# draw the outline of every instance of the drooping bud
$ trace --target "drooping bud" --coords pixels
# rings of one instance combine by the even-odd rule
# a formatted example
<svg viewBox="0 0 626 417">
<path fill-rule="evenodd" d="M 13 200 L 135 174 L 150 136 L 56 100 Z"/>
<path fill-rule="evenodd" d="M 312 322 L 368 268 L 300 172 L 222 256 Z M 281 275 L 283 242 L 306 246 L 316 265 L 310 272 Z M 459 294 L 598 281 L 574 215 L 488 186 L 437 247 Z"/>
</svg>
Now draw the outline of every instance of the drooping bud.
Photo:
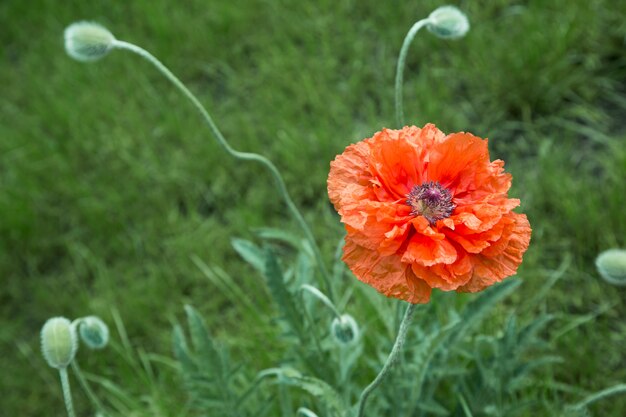
<svg viewBox="0 0 626 417">
<path fill-rule="evenodd" d="M 611 284 L 621 286 L 626 286 L 626 250 L 620 249 L 610 249 L 601 253 L 596 259 L 596 265 L 598 272 L 605 281 Z"/>
<path fill-rule="evenodd" d="M 41 345 L 42 353 L 45 359 L 51 367 L 59 369 L 65 368 L 71 363 L 74 358 L 78 348 L 78 342 L 75 330 L 70 321 L 63 317 L 56 317 L 48 320 L 44 325 L 41 331 Z"/>
<path fill-rule="evenodd" d="M 440 38 L 451 39 L 455 39 L 463 37 L 468 32 L 470 25 L 467 16 L 457 8 L 453 6 L 442 6 L 433 11 L 428 18 L 429 22 L 427 26 L 428 30 Z"/>
<path fill-rule="evenodd" d="M 78 330 L 81 340 L 91 349 L 102 349 L 107 345 L 109 338 L 109 330 L 107 325 L 97 316 L 90 316 L 80 319 L 78 326 Z"/>
<path fill-rule="evenodd" d="M 358 339 L 359 333 L 359 329 L 357 324 L 355 320 L 350 314 L 344 314 L 339 317 L 341 318 L 336 318 L 332 321 L 331 328 L 331 332 L 333 337 L 337 343 L 342 345 L 346 345 L 350 344 Z"/>
<path fill-rule="evenodd" d="M 80 61 L 95 61 L 105 56 L 113 47 L 115 38 L 109 30 L 102 26 L 96 23 L 83 21 L 72 24 L 66 28 L 64 32 L 65 48 L 68 54 L 73 58 Z"/>
</svg>

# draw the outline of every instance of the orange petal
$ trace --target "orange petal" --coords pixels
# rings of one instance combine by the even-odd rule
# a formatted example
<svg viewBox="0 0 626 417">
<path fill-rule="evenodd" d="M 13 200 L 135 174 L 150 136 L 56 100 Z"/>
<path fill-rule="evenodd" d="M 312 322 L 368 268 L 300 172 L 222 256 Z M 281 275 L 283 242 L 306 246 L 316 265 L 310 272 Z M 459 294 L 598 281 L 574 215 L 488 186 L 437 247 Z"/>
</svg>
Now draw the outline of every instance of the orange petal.
<svg viewBox="0 0 626 417">
<path fill-rule="evenodd" d="M 412 264 L 412 270 L 416 275 L 428 283 L 432 288 L 437 288 L 446 291 L 455 290 L 468 282 L 472 275 L 473 266 L 468 256 L 460 253 L 457 259 L 453 264 L 445 265 L 440 264 L 429 267 L 423 266 L 416 263 Z"/>
<path fill-rule="evenodd" d="M 406 263 L 416 263 L 425 266 L 431 266 L 437 264 L 451 264 L 457 260 L 457 252 L 454 246 L 445 239 L 434 239 L 416 234 L 410 240 L 402 257 L 402 261 Z"/>
<path fill-rule="evenodd" d="M 372 143 L 370 156 L 368 161 L 370 170 L 373 177 L 377 178 L 383 188 L 392 200 L 405 199 L 407 195 L 415 184 L 421 184 L 423 181 L 423 174 L 426 167 L 426 163 L 420 156 L 420 150 L 414 143 L 404 140 L 381 140 Z"/>
<path fill-rule="evenodd" d="M 487 256 L 483 254 L 472 255 L 472 261 L 474 268 L 473 274 L 471 279 L 468 283 L 456 290 L 462 292 L 476 292 L 481 290 L 488 286 L 500 281 L 504 278 L 515 274 L 519 265 L 522 261 L 522 256 L 527 249 L 530 241 L 531 229 L 528 220 L 524 214 L 510 213 L 510 215 L 515 222 L 510 234 L 506 247 L 497 256 Z"/>
<path fill-rule="evenodd" d="M 489 154 L 487 146 L 487 141 L 467 133 L 457 133 L 447 136 L 445 140 L 434 145 L 430 153 L 430 161 L 428 165 L 428 180 L 437 181 L 455 195 L 476 188 L 473 183 L 477 172 L 486 170 L 489 163 Z"/>
<path fill-rule="evenodd" d="M 366 141 L 361 141 L 346 148 L 342 154 L 338 155 L 330 165 L 330 171 L 327 183 L 329 198 L 339 213 L 341 214 L 342 207 L 350 202 L 361 201 L 370 197 L 371 193 L 368 173 L 364 168 L 367 164 L 367 159 L 369 155 L 369 147 Z"/>
<path fill-rule="evenodd" d="M 411 270 L 409 265 L 401 263 L 398 255 L 382 256 L 376 251 L 367 249 L 355 244 L 348 235 L 344 249 L 343 260 L 358 279 L 374 288 L 388 297 L 398 298 L 413 303 L 427 303 L 430 298 L 431 288 L 422 280 L 416 277 Z"/>
</svg>

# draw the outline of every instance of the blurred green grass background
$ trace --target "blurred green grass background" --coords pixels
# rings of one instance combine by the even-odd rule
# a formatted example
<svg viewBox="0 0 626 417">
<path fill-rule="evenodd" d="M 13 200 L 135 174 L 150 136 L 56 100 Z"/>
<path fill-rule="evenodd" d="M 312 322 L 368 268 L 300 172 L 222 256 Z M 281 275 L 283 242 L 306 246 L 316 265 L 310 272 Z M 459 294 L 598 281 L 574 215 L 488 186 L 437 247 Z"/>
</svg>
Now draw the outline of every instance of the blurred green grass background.
<svg viewBox="0 0 626 417">
<path fill-rule="evenodd" d="M 196 304 L 219 337 L 236 340 L 240 353 L 272 367 L 271 352 L 259 354 L 256 339 L 270 331 L 252 324 L 218 292 L 192 259 L 223 269 L 259 298 L 259 312 L 270 312 L 265 287 L 229 246 L 231 236 L 249 236 L 256 226 L 296 227 L 273 189 L 271 179 L 259 166 L 232 161 L 216 144 L 198 116 L 168 82 L 138 57 L 116 51 L 99 63 L 84 65 L 68 58 L 62 48 L 62 30 L 75 20 L 94 20 L 108 27 L 118 38 L 139 44 L 157 55 L 199 96 L 235 149 L 258 152 L 272 159 L 282 172 L 298 206 L 303 209 L 328 259 L 343 231 L 326 197 L 325 184 L 330 160 L 347 145 L 393 125 L 393 81 L 396 57 L 407 29 L 442 3 L 363 0 L 296 2 L 286 0 L 81 2 L 3 0 L 0 4 L 0 285 L 0 415 L 62 415 L 63 407 L 56 377 L 40 357 L 38 334 L 47 317 L 98 314 L 111 324 L 113 311 L 119 311 L 133 345 L 170 357 L 171 322 L 181 315 L 183 303 Z M 590 392 L 626 380 L 626 291 L 600 281 L 592 263 L 599 250 L 626 246 L 626 3 L 606 0 L 494 1 L 456 2 L 468 14 L 473 27 L 466 38 L 452 43 L 422 32 L 411 47 L 405 75 L 405 114 L 412 125 L 432 122 L 446 132 L 467 131 L 490 139 L 492 157 L 505 159 L 514 178 L 512 195 L 520 198 L 535 232 L 519 274 L 524 281 L 515 303 L 523 303 L 568 255 L 573 260 L 566 274 L 549 296 L 545 309 L 567 319 L 595 315 L 588 323 L 556 339 L 553 347 L 565 360 L 553 378 Z M 113 353 L 82 359 L 83 367 L 122 383 L 132 394 L 149 394 L 175 416 L 184 397 L 173 373 L 162 369 L 148 389 L 130 366 L 113 362 Z M 614 398 L 593 408 L 601 416 L 626 416 L 625 398 Z"/>
</svg>

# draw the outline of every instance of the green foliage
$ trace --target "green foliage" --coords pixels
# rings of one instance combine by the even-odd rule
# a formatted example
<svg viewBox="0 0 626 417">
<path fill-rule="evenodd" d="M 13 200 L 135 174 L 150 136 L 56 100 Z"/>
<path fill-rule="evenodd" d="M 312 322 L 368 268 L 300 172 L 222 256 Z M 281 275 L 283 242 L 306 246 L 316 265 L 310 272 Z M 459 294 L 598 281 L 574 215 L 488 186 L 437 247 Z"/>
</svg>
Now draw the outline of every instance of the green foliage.
<svg viewBox="0 0 626 417">
<path fill-rule="evenodd" d="M 303 376 L 297 370 L 289 368 L 266 369 L 260 373 L 261 378 L 272 374 L 276 376 L 278 384 L 286 385 L 295 387 L 307 392 L 310 395 L 320 400 L 324 406 L 328 415 L 338 417 L 343 416 L 346 409 L 346 405 L 337 391 L 324 381 L 316 378 Z"/>
<path fill-rule="evenodd" d="M 189 412 L 187 405 L 181 406 L 184 398 L 175 390 L 170 390 L 168 395 L 159 395 L 167 386 L 172 386 L 175 380 L 172 374 L 178 368 L 177 362 L 169 357 L 148 353 L 143 348 L 134 348 L 128 338 L 126 328 L 117 310 L 112 310 L 111 313 L 117 334 L 111 335 L 111 340 L 105 349 L 98 351 L 97 355 L 92 354 L 88 356 L 79 352 L 77 359 L 72 365 L 72 373 L 76 378 L 79 387 L 84 391 L 88 406 L 92 413 L 97 411 L 97 415 L 112 417 L 123 417 L 131 415 L 137 417 L 160 416 L 168 415 L 173 408 L 178 407 L 178 416 L 186 416 Z M 114 372 L 106 372 L 99 374 L 84 372 L 77 362 L 90 363 L 93 356 L 104 357 L 107 362 L 115 364 Z M 83 398 L 76 394 L 76 388 L 74 397 Z"/>
<path fill-rule="evenodd" d="M 547 403 L 538 397 L 528 396 L 528 392 L 545 395 L 551 391 L 550 387 L 538 386 L 537 382 L 550 373 L 553 365 L 563 365 L 563 359 L 551 351 L 549 341 L 545 337 L 548 325 L 554 321 L 554 316 L 534 310 L 563 275 L 563 267 L 553 273 L 528 306 L 532 311 L 529 319 L 520 327 L 516 313 L 511 313 L 494 334 L 484 333 L 483 321 L 495 313 L 504 299 L 512 294 L 521 284 L 521 280 L 511 279 L 487 289 L 459 310 L 450 302 L 453 298 L 445 297 L 433 302 L 434 307 L 423 308 L 416 340 L 407 351 L 392 380 L 383 386 L 384 395 L 379 395 L 368 408 L 368 413 L 419 416 L 437 415 L 448 416 L 523 416 L 552 413 L 555 409 L 562 409 L 564 413 L 580 412 L 586 405 L 606 395 L 620 392 L 624 386 L 618 386 L 569 408 Z M 303 375 L 293 368 L 278 368 L 262 371 L 259 376 L 276 375 L 278 384 L 300 388 L 319 400 L 318 406 L 330 415 L 349 415 L 351 407 L 345 405 L 356 400 L 361 387 L 355 385 L 353 381 L 339 378 L 334 382 L 334 386 L 350 385 L 343 388 L 343 399 L 326 381 Z M 292 316 L 288 321 L 290 329 L 300 329 L 302 317 L 297 314 L 294 302 L 296 296 L 288 291 L 273 251 L 266 248 L 264 270 L 273 299 L 283 317 Z M 380 367 L 379 355 L 375 352 L 373 357 L 359 355 L 358 361 L 371 364 L 374 369 Z M 375 335 L 386 352 L 392 340 L 380 333 Z M 295 343 L 323 344 L 324 340 L 306 340 L 301 337 Z M 289 358 L 291 364 L 298 364 L 299 355 Z M 440 326 L 443 311 L 448 323 Z M 319 363 L 317 368 L 308 370 L 314 373 L 326 364 Z M 306 334 L 318 335 L 314 329 L 308 328 Z M 299 361 L 300 368 L 307 369 L 306 361 Z M 248 259 L 245 251 L 242 256 L 249 261 L 259 263 L 257 259 Z M 573 326 L 586 323 L 573 320 Z M 569 258 L 565 258 L 563 266 L 569 265 Z M 320 321 L 313 317 L 313 327 Z M 246 247 L 254 247 L 249 241 Z"/>
<path fill-rule="evenodd" d="M 509 279 L 499 285 L 490 287 L 483 291 L 475 301 L 471 302 L 464 308 L 461 318 L 449 343 L 451 345 L 463 339 L 472 328 L 477 325 L 495 308 L 497 303 L 510 294 L 521 284 L 521 281 L 514 279 Z"/>
<path fill-rule="evenodd" d="M 304 341 L 304 331 L 302 321 L 302 315 L 296 304 L 296 298 L 287 288 L 283 274 L 278 263 L 278 260 L 272 250 L 268 248 L 265 251 L 265 265 L 264 274 L 267 280 L 267 283 L 274 300 L 278 307 L 281 314 L 281 318 L 288 323 L 290 330 L 302 341 Z"/>
<path fill-rule="evenodd" d="M 240 365 L 232 363 L 227 349 L 220 347 L 210 335 L 203 319 L 193 307 L 185 306 L 191 343 L 191 348 L 181 326 L 175 325 L 173 333 L 173 348 L 175 356 L 180 363 L 184 381 L 192 400 L 192 407 L 199 410 L 202 415 L 221 415 L 228 416 L 253 415 L 246 406 L 246 401 L 253 392 L 245 389 L 251 384 Z"/>
<path fill-rule="evenodd" d="M 304 376 L 342 382 L 333 387 L 351 403 L 375 374 L 390 347 L 397 324 L 396 305 L 356 282 L 338 261 L 334 263 L 335 304 L 355 317 L 363 330 L 361 342 L 348 352 L 336 351 L 326 336 L 331 314 L 297 298 L 309 337 L 315 329 L 322 346 L 296 345 L 268 318 L 281 316 L 263 279 L 231 249 L 232 236 L 255 240 L 250 230 L 263 226 L 295 229 L 262 170 L 234 163 L 212 142 L 198 118 L 158 76 L 142 63 L 116 51 L 96 65 L 83 66 L 69 59 L 63 52 L 61 31 L 72 21 L 89 18 L 106 25 L 121 38 L 135 41 L 156 54 L 178 74 L 209 108 L 221 129 L 237 148 L 261 152 L 277 163 L 330 261 L 342 231 L 324 196 L 329 162 L 343 147 L 393 123 L 393 65 L 404 34 L 412 23 L 442 3 L 432 0 L 422 2 L 249 0 L 245 2 L 193 0 L 174 6 L 166 1 L 101 2 L 0 1 L 0 57 L 0 214 L 0 330 L 1 408 L 6 415 L 42 415 L 63 408 L 55 377 L 42 367 L 36 334 L 47 316 L 80 316 L 89 310 L 110 322 L 112 305 L 125 320 L 124 332 L 111 335 L 112 350 L 96 356 L 77 353 L 82 367 L 110 416 L 181 416 L 202 414 L 187 407 L 188 388 L 171 362 L 171 322 L 183 304 L 197 305 L 221 350 L 227 345 L 231 364 L 244 364 L 248 383 L 262 370 L 282 365 L 296 367 Z M 624 114 L 626 3 L 606 0 L 458 2 L 473 26 L 464 41 L 444 43 L 427 34 L 412 44 L 407 63 L 405 97 L 406 120 L 418 125 L 433 121 L 445 131 L 469 131 L 490 138 L 491 156 L 504 159 L 514 178 L 511 194 L 520 198 L 533 227 L 533 239 L 520 272 L 524 284 L 466 333 L 443 370 L 441 350 L 432 356 L 416 414 L 469 416 L 489 405 L 455 391 L 455 379 L 482 375 L 474 358 L 477 332 L 496 339 L 486 346 L 501 346 L 506 319 L 516 310 L 516 332 L 544 313 L 555 317 L 539 334 L 550 346 L 534 346 L 525 352 L 532 359 L 558 354 L 565 362 L 528 373 L 531 382 L 514 393 L 519 398 L 540 398 L 548 415 L 560 415 L 563 404 L 577 404 L 589 394 L 626 381 L 624 293 L 597 278 L 592 260 L 604 249 L 626 246 Z M 406 365 L 422 336 L 435 337 L 434 322 L 444 329 L 473 297 L 437 294 L 409 338 Z M 296 388 L 271 389 L 263 384 L 267 397 L 246 397 L 256 414 L 280 415 L 278 400 L 294 412 L 301 403 L 323 416 L 323 403 Z M 306 254 L 289 252 L 283 240 L 272 238 L 288 292 L 296 296 L 299 281 L 316 284 L 315 268 Z M 626 414 L 624 395 L 585 405 L 585 415 L 620 417 Z M 390 415 L 395 385 L 410 385 L 415 375 L 398 368 L 382 389 L 381 415 Z M 95 407 L 75 388 L 78 415 L 92 415 Z M 563 278 L 538 299 L 534 298 L 558 268 Z M 481 344 L 478 352 L 488 369 L 498 355 Z M 328 358 L 300 363 L 298 349 L 307 351 L 307 357 Z M 444 382 L 434 388 L 427 382 L 435 378 Z M 543 415 L 532 407 L 527 416 Z"/>
</svg>

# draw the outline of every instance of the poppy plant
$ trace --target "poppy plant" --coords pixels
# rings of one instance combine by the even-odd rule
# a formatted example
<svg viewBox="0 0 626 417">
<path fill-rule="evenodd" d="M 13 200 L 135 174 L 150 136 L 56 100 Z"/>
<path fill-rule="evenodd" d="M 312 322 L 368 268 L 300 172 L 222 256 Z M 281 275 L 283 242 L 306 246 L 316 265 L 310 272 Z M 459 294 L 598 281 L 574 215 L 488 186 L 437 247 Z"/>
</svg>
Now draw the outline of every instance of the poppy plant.
<svg viewBox="0 0 626 417">
<path fill-rule="evenodd" d="M 445 134 L 429 123 L 424 128 L 406 127 L 400 130 L 383 129 L 372 137 L 351 145 L 332 162 L 328 182 L 328 193 L 345 226 L 347 233 L 343 259 L 356 277 L 387 296 L 405 300 L 411 303 L 428 303 L 433 287 L 444 291 L 477 292 L 515 273 L 529 244 L 531 229 L 526 216 L 511 211 L 521 203 L 518 199 L 507 198 L 512 176 L 504 172 L 504 162 L 500 160 L 490 161 L 487 141 L 468 133 Z"/>
</svg>

